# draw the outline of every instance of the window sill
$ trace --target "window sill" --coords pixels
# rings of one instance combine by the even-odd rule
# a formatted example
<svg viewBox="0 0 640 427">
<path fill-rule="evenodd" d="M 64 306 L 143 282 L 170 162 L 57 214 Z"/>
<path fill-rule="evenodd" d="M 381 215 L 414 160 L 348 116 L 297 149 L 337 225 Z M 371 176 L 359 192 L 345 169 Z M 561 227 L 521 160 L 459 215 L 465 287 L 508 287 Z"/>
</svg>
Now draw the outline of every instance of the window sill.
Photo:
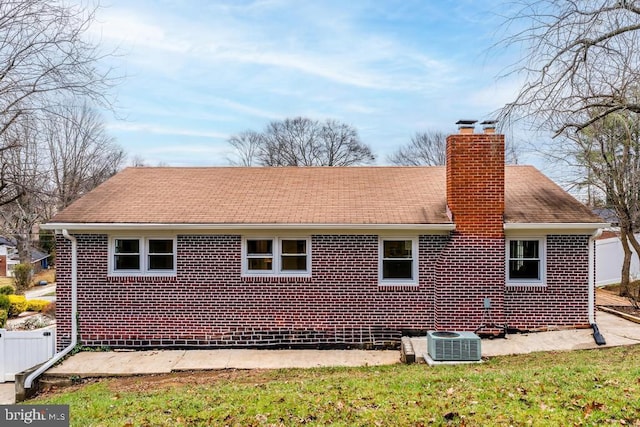
<svg viewBox="0 0 640 427">
<path fill-rule="evenodd" d="M 111 283 L 152 283 L 161 281 L 162 282 L 177 282 L 177 275 L 136 275 L 131 274 L 131 275 L 107 275 L 107 281 Z"/>
<path fill-rule="evenodd" d="M 408 291 L 412 291 L 414 292 L 419 290 L 419 283 L 386 283 L 378 283 L 378 290 L 382 292 L 387 292 Z"/>
<path fill-rule="evenodd" d="M 533 292 L 537 291 L 539 292 L 546 291 L 547 287 L 546 283 L 522 283 L 513 282 L 509 283 L 506 283 L 506 291 L 514 291 Z"/>
<path fill-rule="evenodd" d="M 248 283 L 304 283 L 311 282 L 312 278 L 310 275 L 298 276 L 286 276 L 264 275 L 242 275 L 241 278 L 241 282 Z"/>
</svg>

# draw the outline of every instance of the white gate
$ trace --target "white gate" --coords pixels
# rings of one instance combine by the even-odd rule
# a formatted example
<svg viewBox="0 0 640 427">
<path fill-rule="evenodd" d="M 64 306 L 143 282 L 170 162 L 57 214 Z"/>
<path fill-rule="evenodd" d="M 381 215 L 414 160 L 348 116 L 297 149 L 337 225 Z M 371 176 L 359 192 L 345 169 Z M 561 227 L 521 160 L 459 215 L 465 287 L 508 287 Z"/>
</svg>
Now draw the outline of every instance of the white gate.
<svg viewBox="0 0 640 427">
<path fill-rule="evenodd" d="M 55 352 L 55 326 L 48 327 L 32 331 L 8 331 L 4 329 L 0 329 L 0 383 L 14 380 L 16 374 L 45 362 L 54 356 Z"/>
</svg>

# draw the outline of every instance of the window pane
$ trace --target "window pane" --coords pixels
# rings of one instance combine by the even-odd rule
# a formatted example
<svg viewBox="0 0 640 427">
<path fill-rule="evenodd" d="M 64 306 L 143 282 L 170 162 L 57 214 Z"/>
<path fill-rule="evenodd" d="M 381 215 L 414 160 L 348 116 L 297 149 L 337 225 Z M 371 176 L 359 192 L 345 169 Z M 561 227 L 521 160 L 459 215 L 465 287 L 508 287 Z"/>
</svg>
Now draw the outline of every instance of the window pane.
<svg viewBox="0 0 640 427">
<path fill-rule="evenodd" d="M 539 271 L 540 261 L 536 260 L 511 260 L 509 263 L 509 279 L 530 279 L 539 280 L 540 276 Z"/>
<path fill-rule="evenodd" d="M 384 258 L 412 258 L 412 240 L 386 240 L 383 242 L 384 248 Z"/>
<path fill-rule="evenodd" d="M 248 270 L 255 270 L 268 271 L 272 270 L 272 258 L 248 258 Z"/>
<path fill-rule="evenodd" d="M 153 254 L 157 253 L 166 254 L 173 254 L 173 240 L 166 240 L 149 240 L 148 245 L 149 243 L 149 253 Z"/>
<path fill-rule="evenodd" d="M 115 270 L 140 270 L 140 259 L 139 255 L 115 255 Z"/>
<path fill-rule="evenodd" d="M 539 240 L 511 240 L 510 243 L 510 258 L 539 258 Z"/>
<path fill-rule="evenodd" d="M 383 263 L 383 279 L 413 279 L 412 268 L 413 261 L 409 260 L 392 260 L 394 261 L 385 260 Z"/>
<path fill-rule="evenodd" d="M 273 240 L 247 240 L 247 254 L 267 254 L 272 255 L 272 248 Z"/>
<path fill-rule="evenodd" d="M 287 256 L 282 258 L 282 271 L 290 271 L 294 270 L 301 271 L 306 271 L 307 267 L 306 264 L 307 260 L 307 256 Z"/>
<path fill-rule="evenodd" d="M 173 270 L 173 262 L 174 258 L 173 255 L 149 255 L 149 270 Z"/>
<path fill-rule="evenodd" d="M 282 240 L 282 254 L 306 254 L 306 240 Z"/>
<path fill-rule="evenodd" d="M 132 253 L 139 253 L 139 239 L 115 239 L 115 253 L 119 254 Z"/>
</svg>

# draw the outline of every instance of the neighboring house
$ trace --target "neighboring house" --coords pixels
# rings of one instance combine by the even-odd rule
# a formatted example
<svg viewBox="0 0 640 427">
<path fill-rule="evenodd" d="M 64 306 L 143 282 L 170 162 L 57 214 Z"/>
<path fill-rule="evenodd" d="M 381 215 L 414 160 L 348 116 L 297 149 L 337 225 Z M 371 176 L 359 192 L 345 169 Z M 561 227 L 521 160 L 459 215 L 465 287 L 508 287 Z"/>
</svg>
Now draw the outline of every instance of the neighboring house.
<svg viewBox="0 0 640 427">
<path fill-rule="evenodd" d="M 10 239 L 0 236 L 0 276 L 5 277 L 12 277 L 15 265 L 19 264 L 20 260 L 18 255 L 16 242 Z M 48 254 L 45 253 L 34 248 L 31 248 L 31 262 L 34 272 L 38 272 L 48 267 Z"/>
<path fill-rule="evenodd" d="M 71 342 L 71 321 L 77 317 L 79 339 L 82 345 L 124 347 L 208 347 L 342 345 L 375 345 L 398 341 L 402 333 L 430 330 L 473 330 L 487 323 L 488 314 L 494 323 L 522 330 L 542 330 L 552 327 L 588 327 L 594 320 L 593 239 L 599 228 L 608 225 L 532 166 L 504 166 L 504 135 L 464 128 L 447 139 L 447 167 L 127 168 L 58 214 L 42 228 L 57 230 L 57 332 L 59 348 Z M 77 316 L 72 315 L 72 281 L 77 282 Z M 499 333 L 499 326 L 489 325 L 480 332 Z M 485 310 L 485 298 L 490 298 L 490 311 Z"/>
<path fill-rule="evenodd" d="M 606 222 L 610 223 L 612 227 L 619 227 L 619 218 L 615 210 L 610 208 L 593 208 L 592 211 Z"/>
</svg>

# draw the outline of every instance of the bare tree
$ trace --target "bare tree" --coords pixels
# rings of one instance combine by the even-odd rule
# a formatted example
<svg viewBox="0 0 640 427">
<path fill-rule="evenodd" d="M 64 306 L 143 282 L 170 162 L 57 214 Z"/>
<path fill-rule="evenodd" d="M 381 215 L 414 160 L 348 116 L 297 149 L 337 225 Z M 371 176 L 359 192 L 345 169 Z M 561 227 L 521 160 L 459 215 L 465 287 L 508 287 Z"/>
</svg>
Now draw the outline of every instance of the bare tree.
<svg viewBox="0 0 640 427">
<path fill-rule="evenodd" d="M 520 0 L 515 3 L 518 7 L 507 21 L 507 28 L 516 28 L 516 33 L 504 39 L 504 44 L 524 51 L 521 59 L 509 72 L 523 75 L 526 81 L 513 102 L 507 104 L 500 114 L 504 122 L 526 120 L 540 129 L 554 132 L 556 142 L 545 151 L 550 157 L 562 162 L 572 161 L 585 174 L 577 182 L 586 182 L 601 189 L 607 202 L 614 207 L 619 217 L 624 248 L 626 252 L 622 275 L 622 292 L 628 292 L 628 262 L 630 258 L 630 245 L 640 252 L 633 231 L 637 224 L 638 183 L 640 176 L 633 171 L 637 161 L 637 115 L 640 111 L 639 92 L 640 82 L 640 2 L 636 0 Z"/>
<path fill-rule="evenodd" d="M 239 161 L 233 163 L 248 166 L 256 165 L 265 166 L 346 166 L 372 163 L 376 159 L 369 146 L 361 142 L 356 129 L 346 124 L 333 120 L 327 120 L 323 122 L 302 117 L 297 117 L 280 121 L 273 121 L 267 125 L 264 132 L 246 131 L 231 137 L 228 141 L 235 149 Z"/>
<path fill-rule="evenodd" d="M 228 141 L 235 150 L 236 159 L 230 159 L 230 163 L 235 166 L 254 166 L 258 160 L 257 158 L 260 152 L 263 143 L 263 139 L 262 135 L 254 131 L 248 130 L 232 136 Z"/>
<path fill-rule="evenodd" d="M 629 273 L 632 254 L 631 247 L 640 255 L 640 245 L 633 233 L 640 225 L 640 117 L 637 113 L 619 111 L 609 115 L 579 132 L 570 135 L 578 164 L 586 166 L 589 171 L 588 184 L 597 187 L 605 196 L 607 205 L 615 210 L 620 222 L 620 237 L 624 251 L 624 256 L 621 275 L 621 295 L 632 297 L 629 286 Z"/>
<path fill-rule="evenodd" d="M 48 197 L 44 191 L 47 181 L 47 176 L 41 157 L 42 148 L 37 138 L 38 133 L 34 121 L 29 121 L 25 115 L 19 120 L 20 126 L 13 126 L 1 135 L 2 139 L 10 140 L 6 144 L 13 145 L 12 140 L 20 140 L 18 148 L 3 151 L 0 156 L 15 187 L 30 189 L 19 193 L 14 199 L 0 207 L 0 214 L 2 229 L 5 235 L 11 236 L 16 240 L 18 255 L 21 263 L 30 263 L 31 253 L 31 234 L 34 226 L 45 219 L 45 214 Z"/>
<path fill-rule="evenodd" d="M 260 163 L 265 166 L 311 166 L 324 165 L 320 158 L 321 154 L 320 129 L 318 122 L 307 118 L 297 117 L 292 119 L 286 119 L 282 121 L 274 121 L 268 124 L 263 135 L 264 141 L 260 151 Z"/>
<path fill-rule="evenodd" d="M 507 74 L 520 74 L 526 81 L 515 99 L 502 110 L 501 121 L 528 119 L 558 135 L 570 130 L 574 131 L 583 129 L 612 113 L 623 110 L 640 112 L 640 107 L 634 95 L 640 81 L 640 6 L 636 0 L 605 0 L 601 1 L 581 0 L 520 0 L 513 3 L 517 7 L 506 22 L 507 31 L 516 27 L 516 33 L 505 38 L 501 44 L 519 49 L 523 52 L 522 59 L 507 70 Z"/>
<path fill-rule="evenodd" d="M 387 156 L 387 161 L 394 165 L 415 166 L 436 166 L 445 165 L 446 161 L 446 134 L 440 131 L 428 130 L 429 131 L 418 132 L 413 136 L 408 144 L 399 147 L 391 155 Z M 519 156 L 519 148 L 512 140 L 508 140 L 505 149 L 505 162 L 509 164 L 517 164 Z"/>
<path fill-rule="evenodd" d="M 438 166 L 446 164 L 446 134 L 439 131 L 428 130 L 430 131 L 418 132 L 413 136 L 408 144 L 400 147 L 392 154 L 387 157 L 388 162 L 396 165 L 419 166 Z"/>
<path fill-rule="evenodd" d="M 82 5 L 55 0 L 13 0 L 0 2 L 0 137 L 18 124 L 22 116 L 28 115 L 32 121 L 37 112 L 45 110 L 63 96 L 83 96 L 108 106 L 107 92 L 114 81 L 109 77 L 109 70 L 103 71 L 98 68 L 98 63 L 103 56 L 94 44 L 86 39 L 86 33 L 94 18 L 95 8 L 87 8 Z M 0 205 L 10 202 L 20 196 L 26 189 L 17 186 L 4 173 L 7 167 L 3 162 L 0 175 Z M 2 138 L 1 152 L 12 149 L 23 142 L 12 138 Z"/>
<path fill-rule="evenodd" d="M 84 103 L 80 105 L 67 105 L 59 106 L 47 112 L 42 122 L 41 137 L 47 150 L 51 173 L 52 195 L 58 210 L 63 208 L 113 175 L 122 167 L 125 159 L 125 154 L 122 148 L 105 131 L 103 118 L 93 109 Z"/>
<path fill-rule="evenodd" d="M 369 146 L 362 143 L 355 128 L 343 123 L 328 119 L 321 125 L 320 134 L 322 145 L 320 152 L 326 166 L 349 166 L 357 164 L 367 164 L 375 161 L 375 157 Z"/>
</svg>

